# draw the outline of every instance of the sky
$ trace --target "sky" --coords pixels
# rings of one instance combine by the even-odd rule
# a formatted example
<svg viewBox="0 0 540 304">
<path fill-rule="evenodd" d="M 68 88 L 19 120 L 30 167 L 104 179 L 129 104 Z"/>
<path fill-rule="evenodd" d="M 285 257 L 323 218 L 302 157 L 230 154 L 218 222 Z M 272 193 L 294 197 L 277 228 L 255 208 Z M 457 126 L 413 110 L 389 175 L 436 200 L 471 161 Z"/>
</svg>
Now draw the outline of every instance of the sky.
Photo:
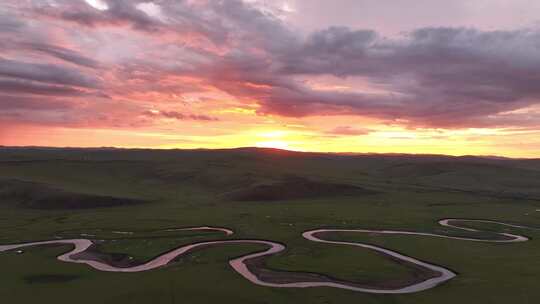
<svg viewBox="0 0 540 304">
<path fill-rule="evenodd" d="M 238 0 L 2 0 L 0 7 L 0 145 L 23 146 L 157 148 L 229 148 L 250 146 L 280 148 L 300 151 L 402 153 L 465 155 L 496 155 L 514 157 L 540 157 L 540 1 L 530 0 Z"/>
</svg>

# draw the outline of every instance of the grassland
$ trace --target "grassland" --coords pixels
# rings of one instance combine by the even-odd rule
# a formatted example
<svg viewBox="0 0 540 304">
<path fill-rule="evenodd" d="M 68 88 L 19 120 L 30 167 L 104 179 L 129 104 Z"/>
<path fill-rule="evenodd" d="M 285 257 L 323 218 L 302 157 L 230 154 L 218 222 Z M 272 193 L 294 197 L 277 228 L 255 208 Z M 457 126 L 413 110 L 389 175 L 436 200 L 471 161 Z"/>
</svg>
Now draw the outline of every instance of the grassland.
<svg viewBox="0 0 540 304">
<path fill-rule="evenodd" d="M 167 228 L 209 225 L 227 227 L 235 231 L 233 238 L 269 239 L 287 244 L 287 251 L 267 260 L 267 266 L 273 270 L 318 272 L 340 279 L 368 282 L 402 279 L 412 275 L 412 271 L 374 253 L 344 246 L 311 243 L 300 236 L 303 231 L 321 227 L 409 230 L 461 235 L 466 233 L 438 226 L 437 220 L 443 218 L 467 218 L 490 219 L 540 227 L 540 161 L 465 157 L 390 155 L 336 155 L 299 153 L 271 150 L 241 149 L 234 150 L 164 151 L 97 149 L 22 149 L 0 148 L 0 244 L 49 239 L 78 237 L 82 234 L 91 234 L 101 241 L 98 248 L 103 252 L 128 255 L 142 261 L 181 245 L 199 241 L 226 238 L 222 234 L 205 232 L 159 232 Z M 135 274 L 102 273 L 85 266 L 58 262 L 55 257 L 68 249 L 60 247 L 34 248 L 25 250 L 24 254 L 0 253 L 0 299 L 9 303 L 350 303 L 540 303 L 540 291 L 536 288 L 540 279 L 540 231 L 508 228 L 486 224 L 470 224 L 484 230 L 516 232 L 531 237 L 531 242 L 516 244 L 492 244 L 409 236 L 339 235 L 342 240 L 367 242 L 393 249 L 433 263 L 446 266 L 459 274 L 457 278 L 432 290 L 410 295 L 372 295 L 329 288 L 291 289 L 264 288 L 252 284 L 230 269 L 228 259 L 262 248 L 254 245 L 232 245 L 198 251 L 163 269 Z M 97 198 L 77 200 L 82 206 L 58 204 L 42 208 L 43 197 L 67 197 L 71 203 L 74 197 Z M 121 204 L 92 205 L 105 197 L 107 202 L 121 200 Z M 113 231 L 132 231 L 131 235 L 118 234 Z M 293 196 L 287 186 L 298 190 Z M 348 190 L 342 196 L 336 189 Z"/>
</svg>

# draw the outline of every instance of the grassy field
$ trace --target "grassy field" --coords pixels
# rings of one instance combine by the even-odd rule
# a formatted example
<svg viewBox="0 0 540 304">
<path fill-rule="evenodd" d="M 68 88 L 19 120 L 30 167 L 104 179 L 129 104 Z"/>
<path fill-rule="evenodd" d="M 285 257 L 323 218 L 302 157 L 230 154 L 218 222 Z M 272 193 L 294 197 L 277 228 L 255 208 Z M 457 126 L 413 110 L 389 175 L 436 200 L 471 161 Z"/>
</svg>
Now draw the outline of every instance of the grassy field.
<svg viewBox="0 0 540 304">
<path fill-rule="evenodd" d="M 442 218 L 489 219 L 540 227 L 540 160 L 515 160 L 490 158 L 394 155 L 340 155 L 312 154 L 256 149 L 181 151 L 122 150 L 104 149 L 81 150 L 0 148 L 0 244 L 58 238 L 73 238 L 85 234 L 95 235 L 102 252 L 128 255 L 137 260 L 144 261 L 181 245 L 199 241 L 233 238 L 267 239 L 287 244 L 287 250 L 267 260 L 267 267 L 276 270 L 322 273 L 339 279 L 374 283 L 407 278 L 413 274 L 411 270 L 377 254 L 356 248 L 315 243 L 302 239 L 301 232 L 321 227 L 407 230 L 455 235 L 492 236 L 488 233 L 474 234 L 439 226 L 436 221 Z M 194 252 L 168 267 L 142 273 L 126 274 L 98 272 L 84 265 L 58 262 L 55 258 L 70 247 L 38 247 L 25 250 L 24 254 L 0 253 L 0 300 L 8 303 L 356 303 L 540 303 L 540 291 L 537 287 L 540 279 L 540 230 L 517 229 L 487 224 L 468 224 L 469 226 L 497 232 L 505 231 L 530 236 L 532 241 L 518 244 L 493 244 L 410 236 L 379 236 L 343 233 L 338 236 L 340 240 L 367 242 L 389 248 L 451 269 L 459 274 L 455 279 L 428 291 L 406 295 L 374 295 L 329 288 L 290 289 L 267 288 L 254 285 L 232 270 L 227 262 L 231 258 L 265 248 L 257 245 L 227 245 Z M 232 237 L 215 232 L 163 232 L 167 228 L 205 226 L 228 227 L 236 232 Z M 130 231 L 134 234 L 120 234 L 115 232 Z"/>
</svg>

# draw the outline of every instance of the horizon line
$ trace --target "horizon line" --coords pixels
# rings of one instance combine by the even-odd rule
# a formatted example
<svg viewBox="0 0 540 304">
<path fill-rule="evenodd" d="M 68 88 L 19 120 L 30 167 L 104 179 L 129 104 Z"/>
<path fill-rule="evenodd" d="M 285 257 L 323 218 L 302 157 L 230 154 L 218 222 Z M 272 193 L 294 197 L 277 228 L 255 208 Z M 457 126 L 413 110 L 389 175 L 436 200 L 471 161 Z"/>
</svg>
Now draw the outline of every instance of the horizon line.
<svg viewBox="0 0 540 304">
<path fill-rule="evenodd" d="M 485 159 L 514 160 L 540 160 L 540 157 L 515 157 L 500 155 L 460 154 L 460 155 L 445 154 L 429 153 L 412 153 L 390 152 L 385 153 L 377 152 L 336 152 L 314 151 L 304 151 L 288 149 L 267 147 L 245 146 L 222 148 L 206 148 L 202 147 L 198 148 L 168 148 L 130 147 L 100 146 L 85 147 L 75 146 L 36 146 L 32 145 L 16 146 L 0 145 L 0 149 L 36 149 L 79 150 L 138 150 L 161 151 L 196 151 L 200 150 L 209 151 L 238 150 L 246 149 L 257 150 L 268 150 L 284 152 L 290 152 L 302 154 L 344 155 L 353 156 L 366 156 L 370 155 L 391 156 L 434 156 L 454 158 L 459 158 L 472 157 Z"/>
</svg>

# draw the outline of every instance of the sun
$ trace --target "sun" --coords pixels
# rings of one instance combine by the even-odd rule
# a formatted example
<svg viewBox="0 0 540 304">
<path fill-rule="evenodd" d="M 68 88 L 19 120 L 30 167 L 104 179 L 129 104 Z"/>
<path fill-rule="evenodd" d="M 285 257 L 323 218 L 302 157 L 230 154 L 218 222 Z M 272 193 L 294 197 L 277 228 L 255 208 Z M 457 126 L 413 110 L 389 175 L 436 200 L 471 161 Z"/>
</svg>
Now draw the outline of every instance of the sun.
<svg viewBox="0 0 540 304">
<path fill-rule="evenodd" d="M 257 131 L 256 136 L 260 139 L 255 142 L 255 147 L 268 148 L 283 149 L 287 150 L 291 150 L 289 143 L 285 137 L 290 133 L 285 130 L 266 130 L 262 131 Z"/>
<path fill-rule="evenodd" d="M 285 149 L 290 149 L 290 147 L 288 143 L 284 141 L 280 140 L 272 140 L 270 141 L 257 142 L 255 147 L 266 148 Z"/>
</svg>

